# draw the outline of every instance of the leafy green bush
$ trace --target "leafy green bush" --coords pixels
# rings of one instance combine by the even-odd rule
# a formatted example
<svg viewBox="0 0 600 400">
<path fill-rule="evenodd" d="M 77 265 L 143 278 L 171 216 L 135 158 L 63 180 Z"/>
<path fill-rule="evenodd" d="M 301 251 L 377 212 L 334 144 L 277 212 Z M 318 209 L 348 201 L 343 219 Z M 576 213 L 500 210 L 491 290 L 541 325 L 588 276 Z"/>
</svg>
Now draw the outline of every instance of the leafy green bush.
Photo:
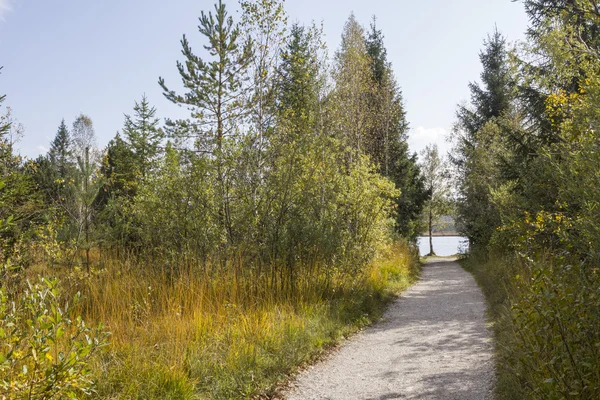
<svg viewBox="0 0 600 400">
<path fill-rule="evenodd" d="M 600 277 L 597 273 L 588 271 L 582 264 L 568 264 L 557 261 L 541 260 L 530 265 L 530 273 L 525 276 L 519 276 L 516 282 L 516 295 L 512 302 L 512 314 L 515 333 L 515 346 L 508 361 L 518 373 L 532 398 L 551 399 L 600 399 L 600 333 L 597 329 L 600 325 Z"/>
<path fill-rule="evenodd" d="M 80 317 L 70 318 L 72 304 L 63 301 L 57 280 L 41 279 L 40 283 L 34 285 L 28 284 L 28 288 L 12 301 L 4 290 L 0 289 L 0 399 L 29 399 L 80 398 L 92 393 L 93 385 L 88 364 L 95 352 L 106 343 L 107 334 L 101 327 L 94 329 L 88 327 Z M 77 295 L 72 303 L 79 301 Z"/>
<path fill-rule="evenodd" d="M 499 399 L 595 399 L 600 398 L 600 299 L 600 276 L 597 269 L 586 267 L 584 263 L 568 262 L 566 258 L 545 254 L 528 260 L 521 257 L 491 254 L 486 261 L 479 251 L 463 262 L 466 269 L 474 273 L 488 300 L 497 341 L 497 369 L 498 373 L 496 391 Z"/>
</svg>

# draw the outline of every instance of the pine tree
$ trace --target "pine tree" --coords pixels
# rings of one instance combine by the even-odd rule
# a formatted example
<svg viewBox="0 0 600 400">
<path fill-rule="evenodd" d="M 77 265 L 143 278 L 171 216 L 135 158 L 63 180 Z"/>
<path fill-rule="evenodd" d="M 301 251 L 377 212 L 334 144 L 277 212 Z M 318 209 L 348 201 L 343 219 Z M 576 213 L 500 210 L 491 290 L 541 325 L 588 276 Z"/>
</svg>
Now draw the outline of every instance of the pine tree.
<svg viewBox="0 0 600 400">
<path fill-rule="evenodd" d="M 214 60 L 206 61 L 194 54 L 185 34 L 181 42 L 185 63 L 177 62 L 177 66 L 187 92 L 181 96 L 166 86 L 164 79 L 159 78 L 159 84 L 163 88 L 165 97 L 176 104 L 188 107 L 191 111 L 192 120 L 182 121 L 166 120 L 172 134 L 194 139 L 197 150 L 202 152 L 221 153 L 225 138 L 235 134 L 241 120 L 248 112 L 243 103 L 245 92 L 243 85 L 245 75 L 253 56 L 251 42 L 243 40 L 238 26 L 228 14 L 221 0 L 215 5 L 215 14 L 202 12 L 200 19 L 199 32 L 209 43 L 205 48 Z"/>
<path fill-rule="evenodd" d="M 136 160 L 136 170 L 140 173 L 142 180 L 145 179 L 155 161 L 160 149 L 160 145 L 164 138 L 164 133 L 159 127 L 159 119 L 155 117 L 156 113 L 156 108 L 150 106 L 145 94 L 139 103 L 135 101 L 134 110 L 134 118 L 126 114 L 123 131 L 125 142 L 134 153 Z M 119 144 L 122 140 L 118 134 L 115 145 Z"/>
<path fill-rule="evenodd" d="M 186 107 L 191 110 L 191 120 L 166 121 L 172 135 L 182 138 L 194 138 L 196 151 L 202 154 L 211 156 L 211 173 L 216 179 L 217 192 L 220 203 L 219 218 L 225 236 L 231 244 L 236 241 L 233 225 L 232 188 L 233 178 L 230 174 L 237 162 L 235 151 L 236 139 L 241 139 L 239 134 L 241 126 L 248 115 L 248 109 L 244 103 L 249 89 L 243 85 L 248 78 L 248 68 L 253 59 L 252 42 L 243 38 L 239 27 L 227 13 L 225 5 L 220 0 L 215 6 L 215 14 L 201 12 L 199 31 L 209 43 L 205 47 L 212 60 L 207 62 L 194 54 L 185 35 L 182 40 L 182 52 L 186 59 L 185 63 L 178 62 L 177 66 L 187 92 L 182 95 L 168 89 L 163 79 L 159 77 L 159 83 L 163 89 L 166 98 L 176 104 Z"/>
</svg>

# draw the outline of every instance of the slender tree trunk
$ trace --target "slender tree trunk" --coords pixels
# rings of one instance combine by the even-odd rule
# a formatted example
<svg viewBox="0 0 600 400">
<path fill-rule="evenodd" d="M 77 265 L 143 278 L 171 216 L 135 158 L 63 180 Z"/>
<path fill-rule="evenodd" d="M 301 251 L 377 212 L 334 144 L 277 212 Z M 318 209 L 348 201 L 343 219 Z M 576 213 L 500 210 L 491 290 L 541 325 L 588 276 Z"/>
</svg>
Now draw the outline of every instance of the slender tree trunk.
<svg viewBox="0 0 600 400">
<path fill-rule="evenodd" d="M 434 256 L 435 254 L 433 248 L 432 234 L 433 216 L 432 209 L 430 205 L 429 210 L 429 238 L 430 250 L 429 255 Z"/>
</svg>

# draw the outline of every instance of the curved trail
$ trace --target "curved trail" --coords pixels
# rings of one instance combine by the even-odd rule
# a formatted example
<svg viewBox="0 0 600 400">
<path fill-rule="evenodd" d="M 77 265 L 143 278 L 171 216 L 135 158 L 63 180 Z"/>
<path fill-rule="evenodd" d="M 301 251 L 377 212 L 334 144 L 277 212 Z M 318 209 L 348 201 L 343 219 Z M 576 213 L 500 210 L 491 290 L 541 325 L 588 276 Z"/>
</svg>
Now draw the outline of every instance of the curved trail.
<svg viewBox="0 0 600 400">
<path fill-rule="evenodd" d="M 456 262 L 447 260 L 433 260 L 424 265 L 421 280 L 407 291 L 389 307 L 381 322 L 361 333 L 343 345 L 324 362 L 301 373 L 286 396 L 288 400 L 328 399 L 333 400 L 362 399 L 382 400 L 393 399 L 455 399 L 460 400 L 491 399 L 494 376 L 492 356 L 493 350 L 491 335 L 487 328 L 485 313 L 486 306 L 484 297 L 470 274 L 462 269 Z"/>
</svg>

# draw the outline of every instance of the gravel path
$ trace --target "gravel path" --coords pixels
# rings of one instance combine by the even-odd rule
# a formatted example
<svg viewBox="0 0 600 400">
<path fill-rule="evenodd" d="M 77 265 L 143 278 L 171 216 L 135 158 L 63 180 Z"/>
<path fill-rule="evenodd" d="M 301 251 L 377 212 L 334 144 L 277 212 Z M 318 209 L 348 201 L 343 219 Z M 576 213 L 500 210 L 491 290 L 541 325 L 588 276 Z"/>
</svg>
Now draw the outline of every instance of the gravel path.
<svg viewBox="0 0 600 400">
<path fill-rule="evenodd" d="M 408 290 L 390 306 L 381 322 L 361 333 L 343 345 L 324 362 L 301 373 L 286 396 L 288 400 L 326 399 L 335 400 L 362 399 L 380 400 L 395 399 L 435 399 L 452 400 L 490 399 L 494 377 L 492 356 L 493 346 L 486 322 L 484 297 L 471 275 L 463 270 L 456 262 L 445 260 L 433 260 L 424 265 L 420 281 Z"/>
</svg>

